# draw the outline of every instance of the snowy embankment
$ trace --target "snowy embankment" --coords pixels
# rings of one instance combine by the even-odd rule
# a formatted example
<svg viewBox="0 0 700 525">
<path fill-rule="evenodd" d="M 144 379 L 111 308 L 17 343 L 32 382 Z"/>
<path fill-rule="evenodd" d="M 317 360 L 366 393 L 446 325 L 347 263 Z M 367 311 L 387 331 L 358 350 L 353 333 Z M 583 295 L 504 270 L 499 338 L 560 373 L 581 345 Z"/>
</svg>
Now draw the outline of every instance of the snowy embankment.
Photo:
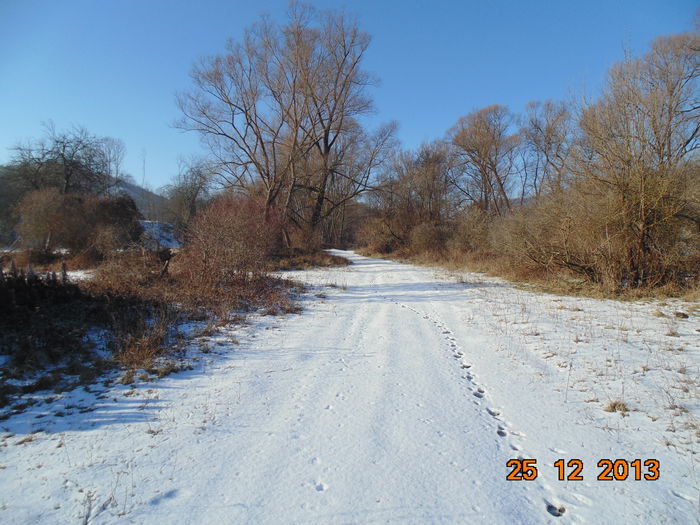
<svg viewBox="0 0 700 525">
<path fill-rule="evenodd" d="M 470 274 L 458 279 L 443 272 L 339 252 L 355 262 L 348 268 L 294 272 L 293 277 L 317 286 L 304 301 L 303 315 L 255 318 L 250 325 L 223 330 L 193 342 L 190 354 L 194 368 L 150 384 L 104 387 L 65 394 L 0 423 L 0 519 L 5 523 L 562 523 L 696 523 L 700 514 L 698 468 L 700 321 L 692 305 L 677 303 L 630 303 L 550 296 L 518 290 L 503 282 Z M 598 481 L 599 459 L 659 460 L 659 480 L 635 480 L 631 469 L 627 481 Z M 519 457 L 537 459 L 538 477 L 531 481 L 506 481 L 508 460 Z M 581 459 L 583 481 L 558 481 L 555 460 Z M 605 412 L 610 401 L 620 401 L 623 412 Z"/>
</svg>

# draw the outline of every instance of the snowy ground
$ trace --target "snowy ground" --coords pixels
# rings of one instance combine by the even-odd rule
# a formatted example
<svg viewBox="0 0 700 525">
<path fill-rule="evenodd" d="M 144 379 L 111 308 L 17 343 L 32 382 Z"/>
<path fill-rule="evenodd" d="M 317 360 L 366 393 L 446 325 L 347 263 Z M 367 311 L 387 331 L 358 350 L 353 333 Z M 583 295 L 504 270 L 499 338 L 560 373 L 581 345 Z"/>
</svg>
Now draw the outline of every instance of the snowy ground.
<svg viewBox="0 0 700 525">
<path fill-rule="evenodd" d="M 501 281 L 470 274 L 463 276 L 340 252 L 354 261 L 348 268 L 294 272 L 293 277 L 315 285 L 301 315 L 253 319 L 250 325 L 222 331 L 192 343 L 192 369 L 152 383 L 99 387 L 62 394 L 0 424 L 0 520 L 4 523 L 556 523 L 697 523 L 700 515 L 700 476 L 697 452 L 700 441 L 700 312 L 696 305 L 673 302 L 627 303 L 551 296 L 523 291 Z M 659 460 L 660 480 L 598 481 L 599 459 Z M 509 458 L 536 458 L 539 476 L 533 481 L 506 481 Z M 584 481 L 559 481 L 553 463 L 559 458 L 582 460 Z M 625 402 L 628 412 L 604 411 L 610 401 Z"/>
</svg>

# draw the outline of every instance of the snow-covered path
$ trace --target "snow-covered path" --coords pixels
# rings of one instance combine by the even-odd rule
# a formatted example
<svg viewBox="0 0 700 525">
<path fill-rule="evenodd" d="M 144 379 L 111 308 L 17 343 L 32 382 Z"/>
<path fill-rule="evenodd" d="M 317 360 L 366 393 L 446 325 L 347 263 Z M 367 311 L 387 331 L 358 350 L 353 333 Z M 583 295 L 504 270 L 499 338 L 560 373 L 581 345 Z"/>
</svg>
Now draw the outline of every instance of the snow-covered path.
<svg viewBox="0 0 700 525">
<path fill-rule="evenodd" d="M 589 342 L 571 343 L 564 334 L 581 326 L 580 319 L 562 316 L 548 302 L 564 300 L 520 292 L 496 280 L 477 278 L 458 283 L 427 269 L 340 252 L 354 261 L 349 268 L 298 272 L 295 277 L 315 285 L 326 285 L 299 316 L 261 318 L 245 328 L 223 330 L 202 343 L 194 369 L 136 389 L 113 387 L 101 394 L 75 393 L 0 423 L 6 431 L 0 451 L 0 520 L 6 523 L 558 523 L 695 523 L 698 519 L 698 483 L 693 436 L 669 447 L 661 408 L 650 400 L 657 382 L 627 381 L 627 400 L 634 406 L 635 395 L 649 403 L 626 416 L 602 411 L 603 392 L 616 387 L 616 376 L 595 374 L 596 351 L 606 364 L 596 324 L 580 329 Z M 598 481 L 598 459 L 657 459 L 662 463 L 659 481 Z M 540 476 L 534 481 L 506 481 L 508 459 L 536 458 Z M 699 324 L 691 319 L 677 337 L 686 337 L 683 359 L 697 375 L 699 344 L 692 334 Z M 554 460 L 580 458 L 584 463 L 584 481 L 558 481 Z M 584 309 L 601 308 L 606 323 L 615 323 L 614 307 L 599 301 L 570 299 Z M 636 368 L 620 341 L 614 366 Z M 640 307 L 629 319 L 647 319 L 649 307 Z M 81 412 L 80 407 L 95 401 L 97 410 Z M 683 414 L 697 414 L 695 405 Z M 26 435 L 34 439 L 18 445 Z"/>
</svg>

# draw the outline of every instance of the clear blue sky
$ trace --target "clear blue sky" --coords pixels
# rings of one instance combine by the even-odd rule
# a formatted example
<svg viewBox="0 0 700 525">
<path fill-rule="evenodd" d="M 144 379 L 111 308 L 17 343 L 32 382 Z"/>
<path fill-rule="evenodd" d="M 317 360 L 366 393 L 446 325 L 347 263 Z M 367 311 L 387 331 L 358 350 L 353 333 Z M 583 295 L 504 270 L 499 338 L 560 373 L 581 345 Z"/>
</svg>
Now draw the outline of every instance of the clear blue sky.
<svg viewBox="0 0 700 525">
<path fill-rule="evenodd" d="M 197 136 L 172 129 L 171 124 L 179 116 L 174 93 L 188 88 L 190 66 L 201 56 L 222 52 L 227 38 L 239 39 L 243 30 L 265 12 L 282 22 L 288 5 L 286 0 L 229 1 L 199 0 L 0 0 L 0 164 L 8 161 L 16 141 L 41 136 L 41 121 L 53 120 L 58 129 L 80 124 L 94 133 L 123 139 L 127 147 L 125 170 L 141 182 L 144 151 L 146 183 L 154 189 L 167 183 L 177 169 L 177 157 L 201 151 Z M 574 91 L 597 95 L 608 67 L 622 58 L 626 48 L 637 54 L 645 51 L 653 37 L 692 29 L 697 0 L 519 0 L 464 0 L 460 1 L 374 0 L 338 1 L 322 0 L 308 2 L 320 8 L 345 6 L 358 16 L 361 27 L 373 36 L 364 67 L 381 78 L 381 85 L 373 90 L 377 122 L 396 120 L 400 124 L 398 136 L 407 148 L 441 136 L 459 117 L 472 110 L 497 102 L 519 112 L 531 99 L 566 98 Z"/>
</svg>

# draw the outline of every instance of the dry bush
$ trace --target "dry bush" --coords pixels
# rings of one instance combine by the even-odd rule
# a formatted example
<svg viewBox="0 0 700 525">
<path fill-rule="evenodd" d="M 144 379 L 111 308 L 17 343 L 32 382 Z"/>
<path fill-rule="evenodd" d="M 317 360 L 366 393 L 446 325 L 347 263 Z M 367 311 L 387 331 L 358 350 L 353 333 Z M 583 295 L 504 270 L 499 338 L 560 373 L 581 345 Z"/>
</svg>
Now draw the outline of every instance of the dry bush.
<svg viewBox="0 0 700 525">
<path fill-rule="evenodd" d="M 363 225 L 359 228 L 357 235 L 357 240 L 358 244 L 364 247 L 369 253 L 384 254 L 388 254 L 397 250 L 402 244 L 401 240 L 394 234 L 389 229 L 384 221 L 380 217 L 368 218 Z"/>
<path fill-rule="evenodd" d="M 90 195 L 62 194 L 54 188 L 30 192 L 18 206 L 18 212 L 21 217 L 18 231 L 26 248 L 51 254 L 55 248 L 66 248 L 74 255 L 84 251 L 94 251 L 93 257 L 103 258 L 139 239 L 142 230 L 137 220 L 141 217 L 132 199 L 126 196 L 99 198 Z"/>
<path fill-rule="evenodd" d="M 167 280 L 160 279 L 164 264 L 156 252 L 137 249 L 133 249 L 120 252 L 104 262 L 97 268 L 93 278 L 84 284 L 86 288 L 99 292 L 105 292 L 122 297 L 135 296 L 145 299 L 163 298 L 167 296 L 164 290 L 167 286 Z"/>
<path fill-rule="evenodd" d="M 569 191 L 541 199 L 493 225 L 490 242 L 496 251 L 506 254 L 517 265 L 532 268 L 540 268 L 549 273 L 562 272 L 572 274 L 609 291 L 622 291 L 634 288 L 656 288 L 664 286 L 691 287 L 697 280 L 698 238 L 670 213 L 660 213 L 653 229 L 649 228 L 646 240 L 653 248 L 644 251 L 644 258 L 640 260 L 636 233 L 628 227 L 624 211 L 614 194 L 595 191 L 588 185 L 574 185 Z"/>
<path fill-rule="evenodd" d="M 436 222 L 426 222 L 417 225 L 412 230 L 410 234 L 410 238 L 409 248 L 412 253 L 417 254 L 443 255 L 445 253 L 448 236 L 447 226 Z"/>
<path fill-rule="evenodd" d="M 87 234 L 89 230 L 85 209 L 85 198 L 78 195 L 62 195 L 54 188 L 32 191 L 25 196 L 18 206 L 18 213 L 22 217 L 17 229 L 25 247 L 50 252 L 56 247 L 63 247 L 73 250 L 83 248 L 87 242 Z"/>
<path fill-rule="evenodd" d="M 304 252 L 307 253 L 312 253 L 320 251 L 323 245 L 323 236 L 321 231 L 311 229 L 307 227 L 308 228 L 296 228 L 288 229 L 288 232 L 287 232 L 291 250 Z"/>
<path fill-rule="evenodd" d="M 70 255 L 66 258 L 62 258 L 61 263 L 65 263 L 68 270 L 76 270 L 95 269 L 103 260 L 102 254 L 95 249 L 87 249 L 72 255 Z M 60 270 L 61 264 L 55 263 L 50 267 L 56 271 Z"/>
<path fill-rule="evenodd" d="M 299 253 L 276 257 L 271 260 L 269 266 L 270 270 L 279 270 L 283 271 L 290 270 L 300 270 L 318 267 L 331 267 L 346 266 L 352 263 L 348 259 L 322 251 L 310 253 Z"/>
<path fill-rule="evenodd" d="M 147 369 L 152 367 L 156 358 L 166 352 L 166 344 L 177 319 L 176 312 L 165 304 L 160 304 L 155 310 L 147 315 L 137 315 L 132 318 L 124 316 L 122 321 L 128 321 L 130 325 L 114 326 L 115 336 L 115 359 L 122 365 L 132 369 L 138 368 Z"/>
<path fill-rule="evenodd" d="M 491 223 L 491 219 L 477 207 L 471 207 L 461 214 L 457 220 L 454 228 L 447 243 L 449 253 L 455 255 L 461 253 L 471 253 L 481 251 L 488 248 L 488 242 L 489 230 Z"/>
<path fill-rule="evenodd" d="M 279 227 L 274 220 L 266 220 L 264 207 L 249 198 L 236 195 L 229 195 L 217 199 L 198 215 L 188 228 L 185 245 L 180 259 L 179 272 L 188 275 L 190 281 L 202 284 L 207 283 L 215 286 L 223 282 L 242 281 L 265 274 L 265 260 L 272 251 L 279 239 Z"/>
</svg>

